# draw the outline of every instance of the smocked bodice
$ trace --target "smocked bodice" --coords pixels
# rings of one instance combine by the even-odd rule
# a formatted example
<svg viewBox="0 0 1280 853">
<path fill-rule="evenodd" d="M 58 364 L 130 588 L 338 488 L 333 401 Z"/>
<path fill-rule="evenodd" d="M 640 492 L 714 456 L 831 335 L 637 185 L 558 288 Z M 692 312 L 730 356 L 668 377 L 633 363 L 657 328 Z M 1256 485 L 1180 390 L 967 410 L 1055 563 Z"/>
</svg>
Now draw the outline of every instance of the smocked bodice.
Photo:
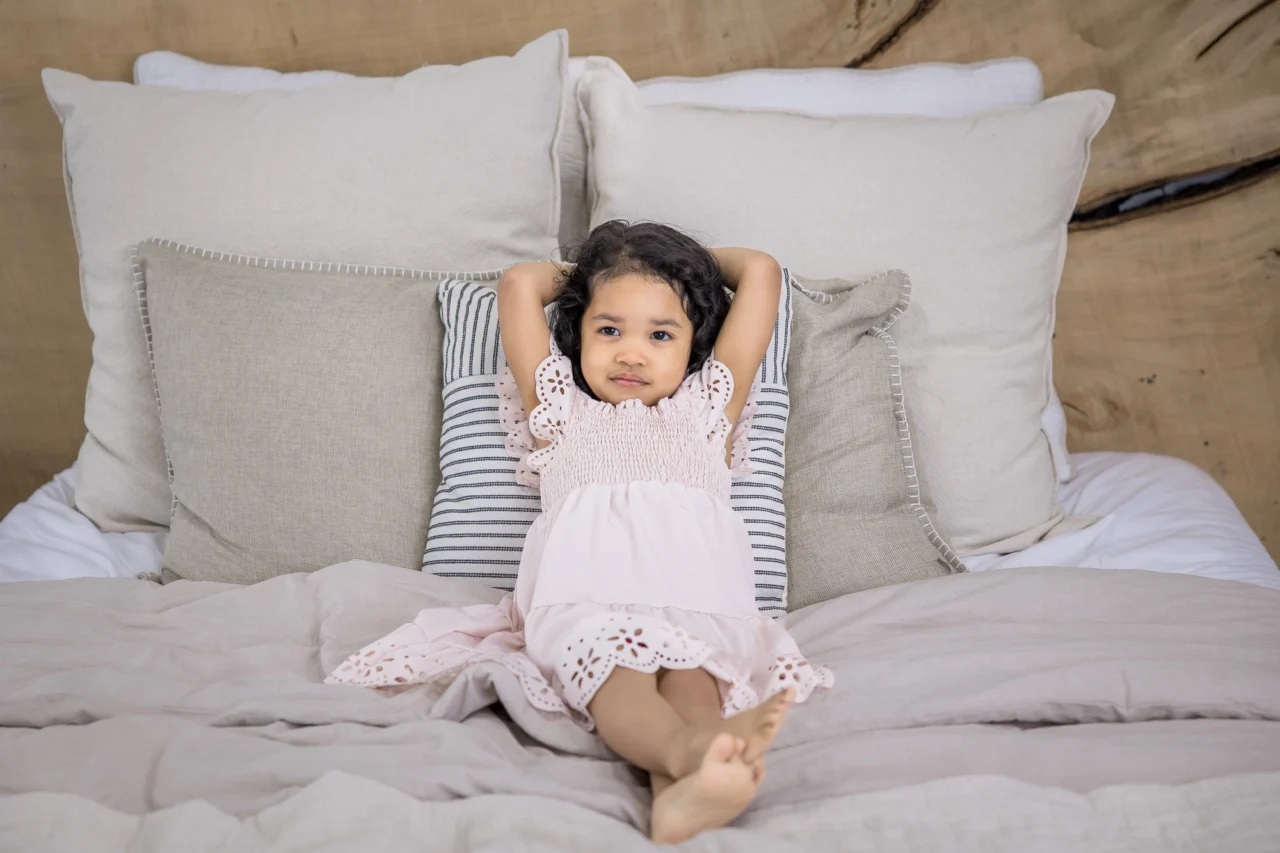
<svg viewBox="0 0 1280 853">
<path fill-rule="evenodd" d="M 637 399 L 615 405 L 593 399 L 575 386 L 568 357 L 554 353 L 537 369 L 536 378 L 539 403 L 531 418 L 525 419 L 518 390 L 507 372 L 499 383 L 501 420 L 506 431 L 508 448 L 521 460 L 517 479 L 541 490 L 544 511 L 554 511 L 574 490 L 590 485 L 611 485 L 638 482 L 667 482 L 700 489 L 727 501 L 732 478 L 746 468 L 747 442 L 744 428 L 734 432 L 732 460 L 726 463 L 726 445 L 732 428 L 723 415 L 734 388 L 730 370 L 713 358 L 688 378 L 674 395 L 649 408 Z M 536 450 L 535 436 L 550 443 Z M 739 423 L 749 422 L 751 410 L 744 411 Z"/>
</svg>

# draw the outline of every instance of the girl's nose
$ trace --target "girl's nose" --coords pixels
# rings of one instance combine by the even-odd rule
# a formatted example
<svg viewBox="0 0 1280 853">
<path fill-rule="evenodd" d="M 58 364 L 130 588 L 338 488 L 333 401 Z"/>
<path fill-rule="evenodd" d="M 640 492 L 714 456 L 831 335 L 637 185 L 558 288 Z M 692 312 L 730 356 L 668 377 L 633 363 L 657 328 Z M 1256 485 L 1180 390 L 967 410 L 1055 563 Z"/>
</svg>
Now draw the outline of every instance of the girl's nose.
<svg viewBox="0 0 1280 853">
<path fill-rule="evenodd" d="M 644 356 L 638 349 L 632 348 L 627 348 L 619 350 L 616 359 L 620 364 L 630 367 L 642 366 L 645 362 Z"/>
</svg>

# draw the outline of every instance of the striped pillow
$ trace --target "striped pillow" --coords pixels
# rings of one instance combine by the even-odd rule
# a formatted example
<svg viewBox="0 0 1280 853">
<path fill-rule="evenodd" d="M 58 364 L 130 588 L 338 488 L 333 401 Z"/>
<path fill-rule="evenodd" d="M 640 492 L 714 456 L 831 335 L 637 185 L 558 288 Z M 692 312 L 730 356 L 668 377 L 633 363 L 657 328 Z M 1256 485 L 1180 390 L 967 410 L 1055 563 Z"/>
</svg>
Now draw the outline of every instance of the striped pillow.
<svg viewBox="0 0 1280 853">
<path fill-rule="evenodd" d="M 443 419 L 440 446 L 441 481 L 436 494 L 422 570 L 444 577 L 474 579 L 500 589 L 513 590 L 526 532 L 541 511 L 539 492 L 516 483 L 516 460 L 507 453 L 498 414 L 497 378 L 505 363 L 499 337 L 496 292 L 490 285 L 447 279 L 438 288 L 441 316 L 445 326 L 443 369 Z M 786 371 L 790 335 L 791 299 L 790 274 L 784 269 L 778 323 L 761 368 L 759 405 L 748 432 L 753 473 L 732 485 L 731 506 L 743 515 L 755 553 L 756 599 L 760 611 L 782 616 L 787 601 L 786 518 L 783 502 L 784 443 L 788 414 Z"/>
</svg>

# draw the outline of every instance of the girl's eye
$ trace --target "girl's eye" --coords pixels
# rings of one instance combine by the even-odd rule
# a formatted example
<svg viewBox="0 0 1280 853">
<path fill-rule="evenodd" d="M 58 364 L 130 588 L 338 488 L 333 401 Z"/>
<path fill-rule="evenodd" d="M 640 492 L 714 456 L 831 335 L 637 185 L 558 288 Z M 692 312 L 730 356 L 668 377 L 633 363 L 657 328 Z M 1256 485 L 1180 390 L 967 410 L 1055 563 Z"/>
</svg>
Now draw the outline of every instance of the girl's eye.
<svg viewBox="0 0 1280 853">
<path fill-rule="evenodd" d="M 619 336 L 620 334 L 619 330 L 615 327 L 606 326 L 599 329 L 598 332 L 603 335 L 610 336 Z"/>
<path fill-rule="evenodd" d="M 654 340 L 663 341 L 673 340 L 670 333 L 663 331 L 656 331 L 651 336 Z"/>
</svg>

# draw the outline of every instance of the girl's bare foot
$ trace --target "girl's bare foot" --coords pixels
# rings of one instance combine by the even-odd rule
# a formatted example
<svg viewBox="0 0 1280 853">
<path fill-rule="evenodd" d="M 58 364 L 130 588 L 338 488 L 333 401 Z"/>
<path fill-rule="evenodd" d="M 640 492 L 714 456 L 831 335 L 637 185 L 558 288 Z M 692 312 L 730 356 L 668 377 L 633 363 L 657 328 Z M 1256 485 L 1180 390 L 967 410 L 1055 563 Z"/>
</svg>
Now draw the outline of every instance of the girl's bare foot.
<svg viewBox="0 0 1280 853">
<path fill-rule="evenodd" d="M 742 738 L 746 744 L 743 755 L 745 761 L 750 764 L 761 762 L 765 753 L 769 748 L 785 720 L 788 709 L 795 699 L 795 688 L 789 688 L 784 692 L 773 696 L 759 705 L 725 720 L 722 725 L 723 730 Z"/>
<path fill-rule="evenodd" d="M 669 786 L 654 800 L 651 821 L 651 839 L 658 844 L 673 844 L 683 842 L 704 831 L 725 826 L 742 812 L 754 797 L 757 785 L 754 770 L 741 758 L 744 746 L 741 738 L 722 732 L 714 737 L 707 746 L 698 768 Z"/>
<path fill-rule="evenodd" d="M 722 721 L 715 726 L 686 729 L 685 733 L 671 743 L 668 764 L 670 778 L 677 780 L 697 771 L 701 764 L 712 740 L 726 733 L 742 744 L 738 751 L 757 776 L 764 773 L 764 756 L 785 721 L 787 710 L 794 700 L 794 688 L 774 696 L 753 708 Z"/>
</svg>

